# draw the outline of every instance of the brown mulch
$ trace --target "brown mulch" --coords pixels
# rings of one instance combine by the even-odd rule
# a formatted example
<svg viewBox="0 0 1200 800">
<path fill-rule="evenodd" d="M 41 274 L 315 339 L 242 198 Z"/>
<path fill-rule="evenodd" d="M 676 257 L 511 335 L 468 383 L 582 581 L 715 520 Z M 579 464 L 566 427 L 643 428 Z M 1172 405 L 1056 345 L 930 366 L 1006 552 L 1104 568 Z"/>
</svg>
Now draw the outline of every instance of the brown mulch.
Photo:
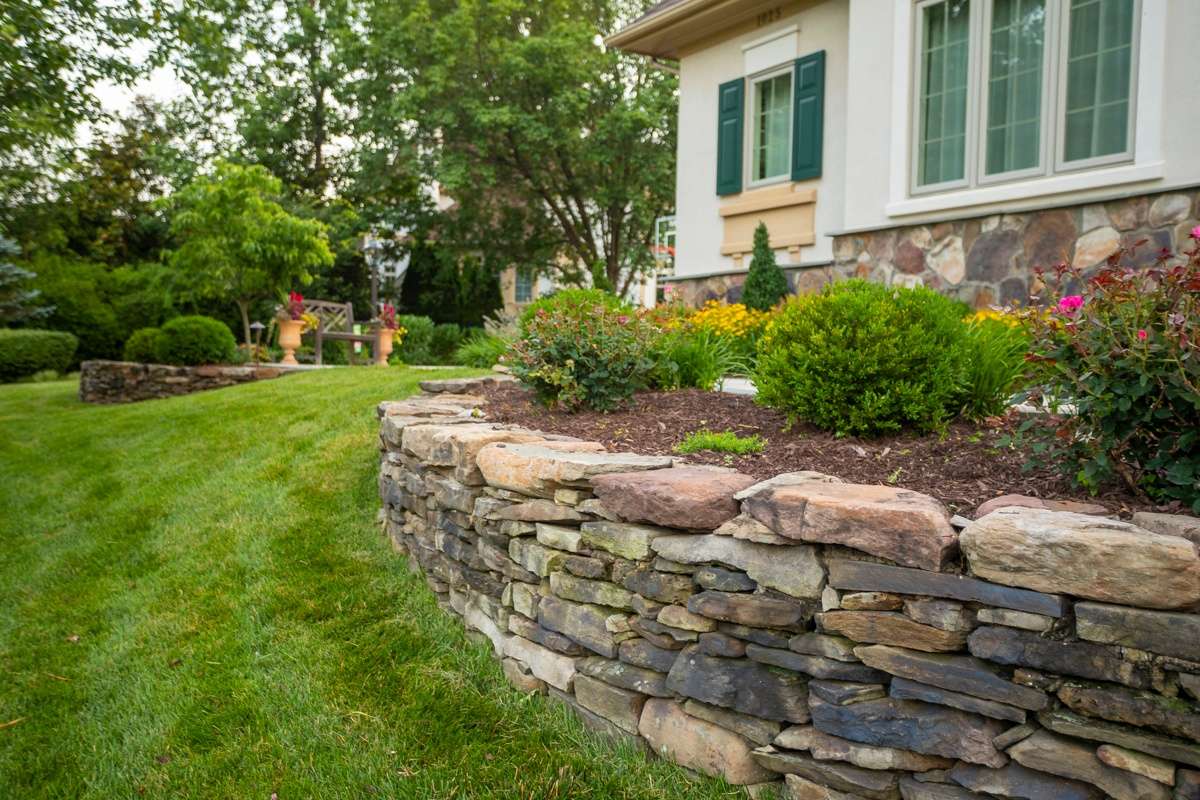
<svg viewBox="0 0 1200 800">
<path fill-rule="evenodd" d="M 1020 494 L 1043 498 L 1097 503 L 1122 514 L 1156 507 L 1117 484 L 1093 498 L 1074 486 L 1062 473 L 1045 468 L 1023 471 L 1026 453 L 1001 446 L 998 441 L 1021 421 L 1015 413 L 990 425 L 954 422 L 943 436 L 903 434 L 873 439 L 839 438 L 810 426 L 797 425 L 786 431 L 785 415 L 756 404 L 752 398 L 692 389 L 679 391 L 638 393 L 626 409 L 610 413 L 586 411 L 573 414 L 541 406 L 528 391 L 516 384 L 502 383 L 486 389 L 486 412 L 491 420 L 602 442 L 608 449 L 651 455 L 673 454 L 673 448 L 690 432 L 702 429 L 734 432 L 741 436 L 758 434 L 768 441 L 762 453 L 740 456 L 709 452 L 687 454 L 688 462 L 727 466 L 761 479 L 785 472 L 807 469 L 834 475 L 850 482 L 901 486 L 937 497 L 955 512 L 971 516 L 980 503 L 1004 494 Z"/>
</svg>

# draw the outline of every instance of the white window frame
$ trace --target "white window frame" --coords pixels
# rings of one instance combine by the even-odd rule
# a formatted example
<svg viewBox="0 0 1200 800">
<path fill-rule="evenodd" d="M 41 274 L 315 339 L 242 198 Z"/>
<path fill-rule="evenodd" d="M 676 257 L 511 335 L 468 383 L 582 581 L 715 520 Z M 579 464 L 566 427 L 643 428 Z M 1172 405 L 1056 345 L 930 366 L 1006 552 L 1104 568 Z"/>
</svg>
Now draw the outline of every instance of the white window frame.
<svg viewBox="0 0 1200 800">
<path fill-rule="evenodd" d="M 1140 35 L 1142 0 L 1133 0 L 1133 16 L 1131 36 L 1131 70 L 1127 119 L 1126 148 L 1122 152 L 1069 162 L 1065 160 L 1065 112 L 1067 85 L 1067 65 L 1069 49 L 1066 37 L 1070 10 L 1070 0 L 1060 0 L 1061 4 L 1059 12 L 1062 16 L 1061 33 L 1059 39 L 1057 95 L 1062 99 L 1058 107 L 1061 116 L 1056 122 L 1055 154 L 1054 163 L 1056 172 L 1078 171 L 1128 162 L 1134 159 L 1136 130 L 1140 45 Z"/>
<path fill-rule="evenodd" d="M 1134 0 L 1127 147 L 1125 152 L 1070 162 L 1065 162 L 1065 104 L 1070 0 L 1046 0 L 1046 36 L 1043 59 L 1042 125 L 1038 167 L 986 175 L 987 104 L 984 99 L 990 76 L 990 32 L 993 0 L 971 0 L 966 145 L 964 179 L 919 186 L 920 128 L 920 83 L 923 42 L 922 10 L 943 0 L 897 0 L 895 82 L 908 83 L 896 96 L 907 97 L 907 102 L 893 111 L 893 129 L 908 132 L 902 151 L 893 146 L 892 197 L 886 213 L 895 216 L 1006 200 L 1161 177 L 1160 142 L 1140 121 L 1161 111 L 1161 89 L 1147 108 L 1142 106 L 1143 91 L 1151 80 L 1161 83 L 1163 70 L 1161 53 L 1150 63 L 1143 63 L 1142 53 L 1154 52 L 1147 37 L 1165 47 L 1165 11 L 1160 0 Z"/>
<path fill-rule="evenodd" d="M 986 42 L 986 52 L 981 53 L 980 93 L 977 125 L 981 136 L 977 150 L 977 185 L 997 184 L 1052 174 L 1049 166 L 1054 160 L 1052 149 L 1053 136 L 1049 135 L 1049 130 L 1064 127 L 1055 124 L 1055 116 L 1060 110 L 1057 101 L 1060 95 L 1057 89 L 1059 82 L 1054 80 L 1053 68 L 1062 38 L 1065 34 L 1058 21 L 1062 5 L 1056 0 L 1046 0 L 1045 37 L 1042 59 L 1042 79 L 1041 116 L 1039 130 L 1038 164 L 1033 167 L 988 175 L 986 171 L 987 145 L 986 141 L 988 104 L 984 98 L 990 84 L 991 64 L 990 36 L 993 19 L 994 2 L 990 0 L 984 4 L 979 36 L 981 47 Z M 1062 35 L 1053 37 L 1049 34 L 1057 31 Z"/>
<path fill-rule="evenodd" d="M 914 195 L 941 192 L 970 187 L 973 177 L 971 153 L 978 147 L 975 139 L 978 134 L 977 128 L 972 122 L 973 110 L 979 106 L 977 95 L 978 87 L 973 74 L 968 79 L 965 117 L 966 130 L 963 179 L 923 185 L 918 184 L 918 169 L 921 145 L 921 79 L 924 44 L 921 18 L 925 8 L 939 4 L 944 0 L 918 0 L 913 7 L 913 34 L 911 48 L 911 68 L 913 77 L 909 102 L 911 110 L 909 126 L 910 149 L 909 153 L 910 173 L 910 193 Z M 975 72 L 971 60 L 975 47 L 977 21 L 973 6 L 969 13 L 968 60 L 972 73 Z"/>
<path fill-rule="evenodd" d="M 744 140 L 744 173 L 745 185 L 748 189 L 764 187 L 790 181 L 792 169 L 794 125 L 795 81 L 796 80 L 794 62 L 788 63 L 767 69 L 746 78 L 747 88 L 745 103 L 745 118 L 748 123 L 745 127 Z M 792 85 L 788 97 L 788 119 L 787 168 L 781 175 L 760 179 L 754 179 L 754 158 L 755 140 L 754 131 L 756 122 L 755 105 L 755 93 L 758 84 L 786 74 L 791 75 Z"/>
</svg>

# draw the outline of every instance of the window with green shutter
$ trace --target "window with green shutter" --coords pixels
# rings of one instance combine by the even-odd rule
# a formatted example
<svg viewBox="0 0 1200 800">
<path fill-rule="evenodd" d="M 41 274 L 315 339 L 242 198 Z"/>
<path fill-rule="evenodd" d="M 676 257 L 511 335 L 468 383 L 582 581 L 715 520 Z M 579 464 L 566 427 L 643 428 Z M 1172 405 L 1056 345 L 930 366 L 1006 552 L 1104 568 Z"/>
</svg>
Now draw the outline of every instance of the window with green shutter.
<svg viewBox="0 0 1200 800">
<path fill-rule="evenodd" d="M 719 86 L 718 119 L 717 167 L 717 195 L 737 194 L 742 190 L 743 152 L 744 78 L 739 78 Z"/>
<path fill-rule="evenodd" d="M 795 93 L 793 103 L 793 123 L 791 179 L 797 181 L 820 177 L 822 169 L 823 128 L 823 108 L 825 73 L 825 51 L 820 51 L 798 59 L 795 63 Z"/>
</svg>

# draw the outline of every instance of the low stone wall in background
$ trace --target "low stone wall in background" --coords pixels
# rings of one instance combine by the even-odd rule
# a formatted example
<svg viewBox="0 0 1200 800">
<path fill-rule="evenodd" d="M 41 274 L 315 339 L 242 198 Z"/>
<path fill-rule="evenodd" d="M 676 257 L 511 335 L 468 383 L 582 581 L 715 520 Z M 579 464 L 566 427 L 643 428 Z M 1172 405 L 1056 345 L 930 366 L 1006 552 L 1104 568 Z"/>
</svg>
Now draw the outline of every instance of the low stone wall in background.
<svg viewBox="0 0 1200 800">
<path fill-rule="evenodd" d="M 263 366 L 221 366 L 217 365 L 190 367 L 98 360 L 82 362 L 79 395 L 83 402 L 107 404 L 131 402 L 186 394 L 259 380 L 275 378 L 287 373 L 280 368 Z"/>
<path fill-rule="evenodd" d="M 815 472 L 790 473 L 762 482 L 730 470 L 689 466 L 675 458 L 606 452 L 601 445 L 485 422 L 470 381 L 425 382 L 426 395 L 381 405 L 381 487 L 386 533 L 446 609 L 488 640 L 512 685 L 565 703 L 594 729 L 638 744 L 688 768 L 748 786 L 775 785 L 793 800 L 963 800 L 970 798 L 1196 800 L 1200 795 L 1200 536 L 1196 518 L 1143 513 L 1132 522 L 1040 508 L 1002 507 L 972 521 L 952 518 L 937 499 L 900 488 L 850 484 Z"/>
<path fill-rule="evenodd" d="M 793 293 L 814 292 L 832 280 L 858 277 L 889 285 L 925 285 L 979 308 L 1028 301 L 1035 267 L 1050 268 L 1063 261 L 1086 269 L 1100 264 L 1118 248 L 1144 240 L 1134 265 L 1152 264 L 1163 247 L 1177 252 L 1190 248 L 1189 233 L 1200 221 L 1200 191 L 1190 189 L 1153 195 L 1142 195 L 1114 201 L 1027 212 L 987 215 L 929 224 L 912 225 L 834 236 L 832 265 L 808 267 L 783 266 Z M 740 302 L 746 271 L 659 280 L 670 289 L 670 297 L 697 308 L 709 300 Z"/>
</svg>

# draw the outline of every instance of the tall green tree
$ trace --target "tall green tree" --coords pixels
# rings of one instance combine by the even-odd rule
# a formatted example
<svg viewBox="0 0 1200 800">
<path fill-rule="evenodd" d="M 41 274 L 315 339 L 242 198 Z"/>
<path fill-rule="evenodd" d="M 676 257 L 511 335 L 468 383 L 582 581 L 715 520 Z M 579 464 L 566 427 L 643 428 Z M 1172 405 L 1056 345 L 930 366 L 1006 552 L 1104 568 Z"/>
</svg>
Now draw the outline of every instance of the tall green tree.
<svg viewBox="0 0 1200 800">
<path fill-rule="evenodd" d="M 10 260 L 19 254 L 19 249 L 15 243 L 9 239 L 0 236 L 0 325 L 8 325 L 12 323 L 38 319 L 48 315 L 52 309 L 38 305 L 40 292 L 29 285 L 35 274 L 18 266 Z"/>
<path fill-rule="evenodd" d="M 774 307 L 790 291 L 786 276 L 777 264 L 774 252 L 770 245 L 768 229 L 764 223 L 760 221 L 754 233 L 752 258 L 743 289 L 742 301 L 747 307 L 765 311 Z"/>
<path fill-rule="evenodd" d="M 8 191 L 39 173 L 40 154 L 50 143 L 73 137 L 80 123 L 99 119 L 103 113 L 94 90 L 101 81 L 127 85 L 139 75 L 143 66 L 128 59 L 127 48 L 148 34 L 159 0 L 0 0 L 0 123 L 0 191 Z"/>
<path fill-rule="evenodd" d="M 377 2 L 371 8 L 357 88 L 359 111 L 372 129 L 405 144 L 415 139 L 429 172 L 455 202 L 454 226 L 440 242 L 457 241 L 465 250 L 500 250 L 514 263 L 563 274 L 570 281 L 598 271 L 621 292 L 652 265 L 653 221 L 673 205 L 677 78 L 643 58 L 604 49 L 598 35 L 612 31 L 643 4 L 577 0 L 415 0 L 412 4 Z"/>
<path fill-rule="evenodd" d="M 169 254 L 168 263 L 182 274 L 196 295 L 233 301 L 241 318 L 245 343 L 251 343 L 249 310 L 253 303 L 278 295 L 297 284 L 308 284 L 312 271 L 329 267 L 333 262 L 324 223 L 290 214 L 281 204 L 283 185 L 262 166 L 246 167 L 221 161 L 212 176 L 199 177 L 169 199 L 172 210 L 171 232 L 181 245 Z"/>
</svg>

